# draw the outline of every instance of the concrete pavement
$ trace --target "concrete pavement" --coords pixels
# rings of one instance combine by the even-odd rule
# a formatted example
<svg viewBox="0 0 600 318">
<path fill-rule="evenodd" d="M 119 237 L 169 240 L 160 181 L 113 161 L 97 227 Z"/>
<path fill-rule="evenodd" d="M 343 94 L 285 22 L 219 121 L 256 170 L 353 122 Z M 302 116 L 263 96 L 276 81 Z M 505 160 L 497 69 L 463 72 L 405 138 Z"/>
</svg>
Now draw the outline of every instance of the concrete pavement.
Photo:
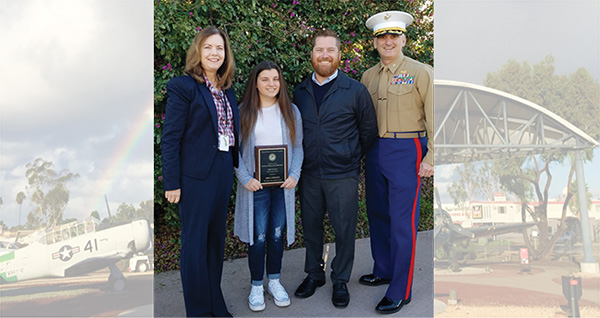
<svg viewBox="0 0 600 318">
<path fill-rule="evenodd" d="M 350 303 L 348 307 L 341 309 L 334 307 L 331 301 L 332 285 L 329 278 L 331 261 L 335 255 L 335 244 L 326 244 L 324 250 L 326 258 L 327 284 L 317 289 L 314 295 L 306 299 L 297 298 L 292 294 L 306 276 L 303 270 L 305 249 L 297 249 L 284 252 L 281 282 L 290 295 L 292 305 L 282 308 L 275 306 L 271 295 L 265 293 L 266 310 L 259 312 L 249 311 L 247 298 L 250 290 L 250 275 L 246 258 L 225 262 L 223 271 L 222 288 L 229 311 L 236 317 L 433 317 L 433 231 L 418 232 L 412 302 L 397 313 L 390 315 L 378 315 L 374 309 L 386 292 L 387 285 L 372 287 L 360 285 L 357 281 L 361 275 L 371 273 L 373 263 L 370 250 L 369 238 L 357 240 L 355 249 L 356 253 L 352 275 L 348 287 L 350 295 Z M 154 275 L 154 313 L 156 317 L 185 317 L 185 312 L 179 270 Z"/>
</svg>

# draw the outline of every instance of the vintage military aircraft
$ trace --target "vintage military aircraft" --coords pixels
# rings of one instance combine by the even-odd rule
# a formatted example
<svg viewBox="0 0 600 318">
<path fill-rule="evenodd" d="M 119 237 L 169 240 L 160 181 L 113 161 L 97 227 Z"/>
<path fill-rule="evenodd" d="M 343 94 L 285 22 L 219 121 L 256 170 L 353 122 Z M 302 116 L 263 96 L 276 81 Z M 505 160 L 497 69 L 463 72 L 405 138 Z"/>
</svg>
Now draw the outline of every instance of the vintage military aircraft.
<svg viewBox="0 0 600 318">
<path fill-rule="evenodd" d="M 131 257 L 135 252 L 142 252 L 148 249 L 152 238 L 152 234 L 148 221 L 144 219 L 136 220 L 128 223 L 104 227 L 100 225 L 97 219 L 92 218 L 82 222 L 73 222 L 33 233 L 22 239 L 21 245 L 13 244 L 9 247 L 0 249 L 0 284 L 46 277 L 64 277 L 81 275 L 107 267 L 111 270 L 108 280 L 110 287 L 114 290 L 121 290 L 125 288 L 125 278 L 115 264 L 119 260 Z"/>
<path fill-rule="evenodd" d="M 434 192 L 438 207 L 434 209 L 434 246 L 435 250 L 442 249 L 445 256 L 450 260 L 450 269 L 455 272 L 461 271 L 458 265 L 458 253 L 456 253 L 456 244 L 464 243 L 467 244 L 472 239 L 494 235 L 498 235 L 513 232 L 517 232 L 537 224 L 532 222 L 513 224 L 505 224 L 490 226 L 485 226 L 470 228 L 464 228 L 458 224 L 454 224 L 449 213 L 442 209 L 438 189 L 434 187 Z"/>
</svg>

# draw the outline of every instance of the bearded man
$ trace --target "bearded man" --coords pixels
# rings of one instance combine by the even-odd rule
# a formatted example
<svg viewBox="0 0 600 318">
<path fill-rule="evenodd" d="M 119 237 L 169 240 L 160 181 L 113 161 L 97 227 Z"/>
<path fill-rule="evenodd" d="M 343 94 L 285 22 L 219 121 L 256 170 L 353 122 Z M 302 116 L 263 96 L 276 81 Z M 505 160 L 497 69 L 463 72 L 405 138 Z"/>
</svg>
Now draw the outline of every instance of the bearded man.
<svg viewBox="0 0 600 318">
<path fill-rule="evenodd" d="M 294 95 L 294 102 L 298 107 L 302 115 L 304 139 L 304 159 L 299 187 L 302 222 L 306 247 L 305 271 L 308 275 L 295 292 L 296 297 L 305 298 L 313 295 L 317 287 L 323 286 L 326 282 L 323 255 L 323 222 L 326 211 L 335 232 L 336 254 L 331 264 L 331 280 L 333 284 L 332 303 L 337 307 L 344 307 L 348 305 L 350 296 L 346 286 L 351 274 L 354 258 L 355 237 L 358 207 L 358 181 L 361 158 L 377 138 L 377 121 L 371 97 L 365 86 L 359 82 L 338 71 L 341 56 L 340 41 L 336 33 L 330 30 L 321 30 L 314 35 L 311 54 L 311 61 L 314 71 L 312 75 L 297 86 Z"/>
</svg>

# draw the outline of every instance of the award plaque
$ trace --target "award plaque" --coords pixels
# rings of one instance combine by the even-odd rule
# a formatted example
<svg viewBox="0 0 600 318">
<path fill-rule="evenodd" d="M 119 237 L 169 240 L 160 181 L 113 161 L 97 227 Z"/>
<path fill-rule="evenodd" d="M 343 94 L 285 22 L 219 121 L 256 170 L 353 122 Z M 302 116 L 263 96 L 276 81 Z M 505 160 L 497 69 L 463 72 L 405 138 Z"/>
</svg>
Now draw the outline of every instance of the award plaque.
<svg viewBox="0 0 600 318">
<path fill-rule="evenodd" d="M 277 186 L 282 184 L 287 178 L 287 164 L 288 160 L 287 145 L 276 145 L 272 146 L 255 146 L 255 171 L 256 179 L 264 186 Z"/>
</svg>

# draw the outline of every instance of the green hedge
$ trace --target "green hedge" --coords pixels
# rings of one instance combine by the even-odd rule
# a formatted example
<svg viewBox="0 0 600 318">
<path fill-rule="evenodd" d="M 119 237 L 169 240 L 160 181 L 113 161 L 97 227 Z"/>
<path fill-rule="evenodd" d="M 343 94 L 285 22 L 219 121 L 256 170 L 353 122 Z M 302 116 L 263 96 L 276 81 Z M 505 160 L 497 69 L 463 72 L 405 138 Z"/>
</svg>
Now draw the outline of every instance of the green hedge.
<svg viewBox="0 0 600 318">
<path fill-rule="evenodd" d="M 313 71 L 310 62 L 311 36 L 316 29 L 328 28 L 337 32 L 342 42 L 342 59 L 339 69 L 358 80 L 364 71 L 378 62 L 378 56 L 372 45 L 371 32 L 363 25 L 368 17 L 378 12 L 390 10 L 399 10 L 409 12 L 415 17 L 415 21 L 407 31 L 408 43 L 403 53 L 433 66 L 433 4 L 428 1 L 375 1 L 371 0 L 277 1 L 239 1 L 216 0 L 190 1 L 156 0 L 154 8 L 154 101 L 155 123 L 154 139 L 155 155 L 155 259 L 157 272 L 178 268 L 179 238 L 179 220 L 176 206 L 165 201 L 162 181 L 160 144 L 166 102 L 165 85 L 172 77 L 181 75 L 184 67 L 186 53 L 195 34 L 203 27 L 214 25 L 225 30 L 229 35 L 236 62 L 236 73 L 234 81 L 236 96 L 240 99 L 252 68 L 261 60 L 272 60 L 281 67 L 290 91 Z M 426 178 L 423 182 L 419 230 L 433 229 L 432 203 L 432 178 Z M 233 236 L 233 204 L 236 193 L 233 193 L 227 222 L 226 259 L 246 256 L 246 245 Z M 368 237 L 369 233 L 364 196 L 364 182 L 361 182 L 359 193 L 359 214 L 357 238 Z M 290 248 L 304 247 L 298 206 L 296 241 Z M 326 241 L 331 242 L 333 238 L 331 225 L 326 221 Z"/>
</svg>

